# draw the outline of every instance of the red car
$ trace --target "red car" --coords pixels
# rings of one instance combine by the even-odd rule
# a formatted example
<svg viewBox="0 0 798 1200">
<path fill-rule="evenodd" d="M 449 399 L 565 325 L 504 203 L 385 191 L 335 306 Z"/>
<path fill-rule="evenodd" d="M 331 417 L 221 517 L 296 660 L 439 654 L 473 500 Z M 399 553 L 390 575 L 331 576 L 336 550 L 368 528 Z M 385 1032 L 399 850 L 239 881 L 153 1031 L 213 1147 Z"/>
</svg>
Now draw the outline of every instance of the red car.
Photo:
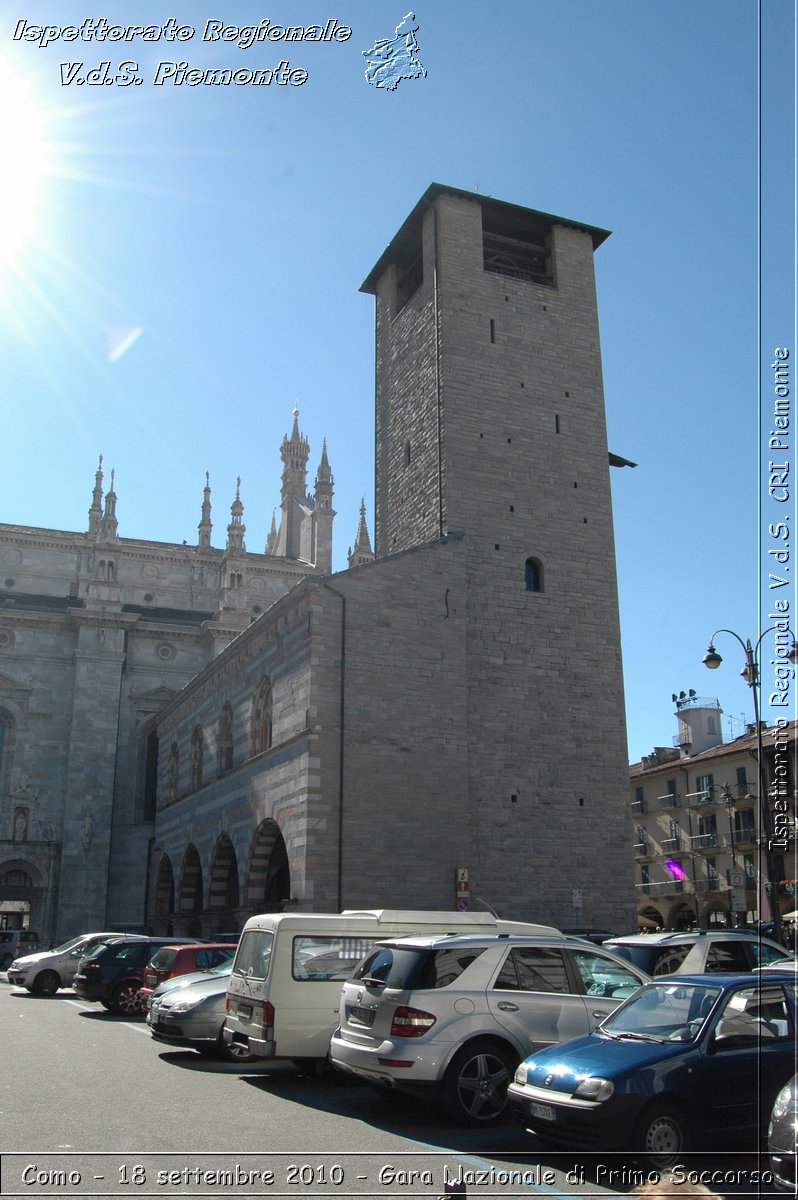
<svg viewBox="0 0 798 1200">
<path fill-rule="evenodd" d="M 183 945 L 178 944 L 163 946 L 159 948 L 144 970 L 143 983 L 141 990 L 141 999 L 145 1008 L 149 997 L 157 986 L 166 980 L 176 976 L 197 972 L 207 971 L 232 961 L 236 951 L 236 946 L 228 943 L 199 943 Z"/>
</svg>

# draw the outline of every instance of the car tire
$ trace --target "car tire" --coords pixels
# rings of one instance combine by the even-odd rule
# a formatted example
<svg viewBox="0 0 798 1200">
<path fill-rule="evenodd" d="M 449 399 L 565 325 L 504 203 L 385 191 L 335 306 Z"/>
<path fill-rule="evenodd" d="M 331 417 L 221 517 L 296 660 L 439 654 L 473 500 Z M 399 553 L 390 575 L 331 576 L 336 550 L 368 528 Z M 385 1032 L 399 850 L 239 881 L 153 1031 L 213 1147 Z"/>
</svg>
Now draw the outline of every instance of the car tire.
<svg viewBox="0 0 798 1200">
<path fill-rule="evenodd" d="M 51 996 L 55 995 L 61 984 L 60 976 L 54 970 L 45 970 L 36 976 L 31 986 L 31 991 L 34 995 L 45 996 Z"/>
<path fill-rule="evenodd" d="M 687 1127 L 681 1114 L 672 1106 L 661 1102 L 648 1107 L 638 1119 L 635 1132 L 635 1145 L 645 1159 L 646 1164 L 658 1170 L 670 1167 L 689 1149 L 689 1139 Z"/>
<path fill-rule="evenodd" d="M 460 1124 L 483 1126 L 494 1124 L 503 1119 L 507 1110 L 507 1087 L 512 1078 L 516 1063 L 508 1048 L 486 1040 L 477 1040 L 463 1047 L 454 1057 L 445 1074 L 441 1092 L 443 1101 L 450 1115 Z"/>
<path fill-rule="evenodd" d="M 239 1043 L 234 1042 L 229 1045 L 225 1044 L 221 1031 L 218 1041 L 218 1053 L 221 1058 L 228 1062 L 244 1063 L 253 1061 L 255 1057 L 250 1050 Z"/>
<path fill-rule="evenodd" d="M 140 992 L 141 984 L 136 980 L 127 980 L 117 986 L 110 999 L 108 1007 L 114 1014 L 127 1016 L 142 1015 L 144 1007 Z"/>
</svg>

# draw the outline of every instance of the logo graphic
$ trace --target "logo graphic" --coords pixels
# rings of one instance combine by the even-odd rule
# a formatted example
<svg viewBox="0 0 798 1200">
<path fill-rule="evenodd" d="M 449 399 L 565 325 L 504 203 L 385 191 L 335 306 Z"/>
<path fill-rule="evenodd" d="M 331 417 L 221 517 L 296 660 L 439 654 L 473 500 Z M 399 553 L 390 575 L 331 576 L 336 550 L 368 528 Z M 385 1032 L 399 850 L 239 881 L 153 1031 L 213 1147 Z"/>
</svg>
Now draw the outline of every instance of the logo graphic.
<svg viewBox="0 0 798 1200">
<path fill-rule="evenodd" d="M 362 52 L 367 59 L 368 65 L 365 72 L 366 81 L 372 86 L 394 90 L 403 79 L 414 79 L 425 77 L 427 73 L 417 56 L 419 46 L 416 37 L 418 26 L 414 13 L 409 12 L 395 30 L 395 36 L 391 39 L 377 39 L 371 49 Z"/>
</svg>

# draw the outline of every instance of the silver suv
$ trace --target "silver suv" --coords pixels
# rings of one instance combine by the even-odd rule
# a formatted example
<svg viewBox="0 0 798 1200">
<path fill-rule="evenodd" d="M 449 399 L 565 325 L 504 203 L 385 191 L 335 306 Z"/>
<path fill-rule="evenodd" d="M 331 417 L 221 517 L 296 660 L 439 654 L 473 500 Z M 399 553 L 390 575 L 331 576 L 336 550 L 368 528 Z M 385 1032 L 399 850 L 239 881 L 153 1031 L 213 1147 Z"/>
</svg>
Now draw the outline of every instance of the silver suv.
<svg viewBox="0 0 798 1200">
<path fill-rule="evenodd" d="M 506 1088 L 518 1063 L 535 1049 L 586 1035 L 649 977 L 633 965 L 581 939 L 567 936 L 496 935 L 412 937 L 381 942 L 342 987 L 340 1025 L 331 1039 L 330 1057 L 335 1067 L 367 1079 L 383 1096 L 395 1091 L 419 1095 L 439 1094 L 452 1117 L 464 1124 L 486 1125 L 499 1120 L 507 1109 Z"/>
<path fill-rule="evenodd" d="M 655 977 L 673 974 L 728 973 L 748 972 L 771 963 L 791 961 L 794 955 L 776 942 L 760 935 L 756 931 L 734 930 L 697 930 L 690 932 L 671 932 L 635 934 L 608 939 L 602 946 Z"/>
</svg>

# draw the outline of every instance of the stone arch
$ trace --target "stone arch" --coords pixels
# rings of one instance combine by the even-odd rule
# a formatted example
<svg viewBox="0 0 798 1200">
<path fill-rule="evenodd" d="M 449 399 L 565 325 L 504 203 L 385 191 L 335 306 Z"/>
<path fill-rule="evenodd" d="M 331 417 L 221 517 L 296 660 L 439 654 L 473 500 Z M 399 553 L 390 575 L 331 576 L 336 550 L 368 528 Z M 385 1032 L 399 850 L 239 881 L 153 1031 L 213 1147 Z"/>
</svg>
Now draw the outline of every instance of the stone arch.
<svg viewBox="0 0 798 1200">
<path fill-rule="evenodd" d="M 157 935 L 171 936 L 174 931 L 175 895 L 174 873 L 171 860 L 168 854 L 164 854 L 159 864 L 156 877 L 154 911 L 154 927 Z"/>
<path fill-rule="evenodd" d="M 642 910 L 639 914 L 639 918 L 643 918 L 647 921 L 652 923 L 654 927 L 665 928 L 665 919 L 658 909 L 651 904 Z"/>
<path fill-rule="evenodd" d="M 705 922 L 708 928 L 726 928 L 733 924 L 729 911 L 722 902 L 716 902 L 707 906 L 705 917 Z"/>
<path fill-rule="evenodd" d="M 178 892 L 177 911 L 181 923 L 185 928 L 178 931 L 190 936 L 201 936 L 203 904 L 203 884 L 202 867 L 197 849 L 192 843 L 188 846 L 183 859 Z"/>
<path fill-rule="evenodd" d="M 668 917 L 667 929 L 678 930 L 689 928 L 697 925 L 697 917 L 695 907 L 686 901 L 677 901 L 671 908 Z"/>
<path fill-rule="evenodd" d="M 213 854 L 209 880 L 208 916 L 215 931 L 229 931 L 237 928 L 238 920 L 236 911 L 239 906 L 239 886 L 237 858 L 231 839 L 225 834 L 221 834 L 217 840 Z"/>
<path fill-rule="evenodd" d="M 43 938 L 50 935 L 45 923 L 45 901 L 47 880 L 39 867 L 28 859 L 20 857 L 12 857 L 0 862 L 0 899 L 3 903 L 5 918 L 11 927 L 27 927 L 38 932 Z"/>
<path fill-rule="evenodd" d="M 250 913 L 281 911 L 285 902 L 291 898 L 291 882 L 286 845 L 279 827 L 275 821 L 266 818 L 258 827 L 252 841 L 244 904 Z"/>
</svg>

